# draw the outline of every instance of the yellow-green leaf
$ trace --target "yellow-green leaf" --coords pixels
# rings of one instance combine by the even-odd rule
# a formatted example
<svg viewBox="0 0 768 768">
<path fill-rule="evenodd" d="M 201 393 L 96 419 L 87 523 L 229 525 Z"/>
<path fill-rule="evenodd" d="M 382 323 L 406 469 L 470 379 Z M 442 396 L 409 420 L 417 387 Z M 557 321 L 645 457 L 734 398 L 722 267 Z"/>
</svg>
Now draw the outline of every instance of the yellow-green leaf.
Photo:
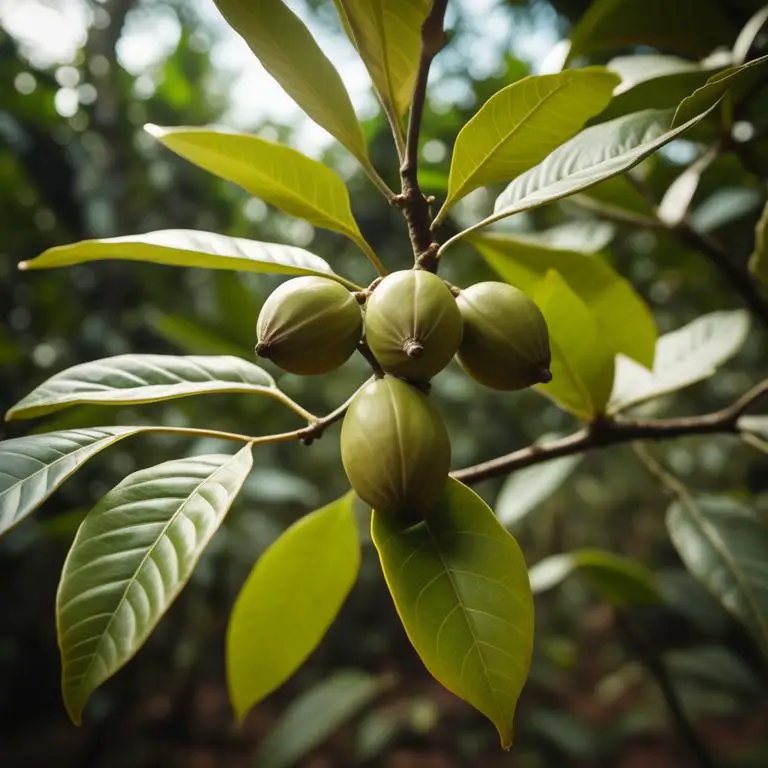
<svg viewBox="0 0 768 768">
<path fill-rule="evenodd" d="M 146 262 L 165 265 L 292 275 L 317 275 L 331 278 L 354 290 L 360 287 L 336 274 L 322 258 L 298 247 L 232 237 L 196 230 L 161 230 L 145 234 L 88 240 L 50 248 L 35 258 L 18 264 L 24 270 L 56 268 L 103 260 L 122 260 Z"/>
<path fill-rule="evenodd" d="M 549 269 L 557 271 L 572 290 L 587 304 L 599 326 L 601 332 L 615 352 L 620 352 L 648 367 L 652 366 L 657 335 L 653 318 L 648 307 L 629 282 L 619 275 L 600 256 L 544 246 L 535 240 L 521 235 L 472 235 L 469 240 L 478 250 L 487 262 L 504 280 L 530 294 Z"/>
<path fill-rule="evenodd" d="M 751 272 L 763 283 L 768 285 L 768 204 L 766 204 L 755 231 L 755 246 L 749 264 Z"/>
<path fill-rule="evenodd" d="M 450 479 L 442 502 L 420 524 L 403 530 L 383 515 L 373 512 L 372 535 L 381 560 L 386 580 L 407 634 L 428 670 L 448 689 L 474 706 L 494 723 L 506 749 L 513 741 L 513 719 L 518 699 L 528 673 L 533 642 L 533 604 L 525 561 L 516 540 L 504 529 L 484 501 L 460 482 Z"/>
<path fill-rule="evenodd" d="M 219 177 L 235 183 L 251 194 L 291 215 L 304 219 L 317 226 L 339 232 L 350 238 L 369 256 L 374 252 L 364 239 L 352 214 L 348 190 L 336 173 L 327 166 L 289 147 L 268 141 L 253 135 L 187 127 L 166 128 L 149 125 L 144 128 L 171 151 Z"/>
<path fill-rule="evenodd" d="M 242 37 L 267 71 L 311 118 L 337 139 L 366 166 L 370 166 L 364 136 L 348 94 L 338 72 L 320 48 L 303 22 L 287 6 L 282 0 L 213 0 L 225 19 Z"/>
<path fill-rule="evenodd" d="M 357 576 L 360 560 L 360 550 L 350 494 L 302 518 L 281 535 L 258 560 L 237 598 L 230 620 L 227 641 L 227 673 L 230 697 L 238 717 L 241 721 L 250 709 L 289 678 L 318 644 L 338 612 Z"/>
<path fill-rule="evenodd" d="M 548 325 L 552 347 L 552 381 L 547 384 L 536 385 L 535 389 L 583 419 L 591 419 L 597 414 L 604 412 L 612 390 L 614 373 L 614 353 L 606 341 L 590 309 L 557 272 L 550 270 L 536 288 L 533 297 L 544 315 Z"/>
<path fill-rule="evenodd" d="M 67 711 L 76 725 L 81 723 L 82 709 L 91 694 L 134 656 L 187 582 L 197 562 L 231 506 L 252 466 L 251 446 L 247 445 L 234 455 L 209 455 L 168 462 L 131 474 L 99 501 L 80 526 L 64 565 L 56 601 L 57 630 L 62 662 L 62 690 Z"/>
<path fill-rule="evenodd" d="M 436 218 L 440 220 L 454 203 L 476 188 L 500 181 L 510 181 L 545 159 L 549 153 L 576 133 L 588 119 L 602 111 L 610 101 L 613 89 L 621 81 L 618 76 L 600 66 L 556 74 L 527 77 L 502 89 L 492 96 L 459 132 L 454 148 L 451 165 L 447 198 Z"/>
<path fill-rule="evenodd" d="M 421 42 L 421 26 L 429 11 L 431 0 L 334 0 L 347 32 L 362 58 L 382 102 L 391 107 L 394 114 L 402 115 L 409 105 L 419 61 Z"/>
</svg>

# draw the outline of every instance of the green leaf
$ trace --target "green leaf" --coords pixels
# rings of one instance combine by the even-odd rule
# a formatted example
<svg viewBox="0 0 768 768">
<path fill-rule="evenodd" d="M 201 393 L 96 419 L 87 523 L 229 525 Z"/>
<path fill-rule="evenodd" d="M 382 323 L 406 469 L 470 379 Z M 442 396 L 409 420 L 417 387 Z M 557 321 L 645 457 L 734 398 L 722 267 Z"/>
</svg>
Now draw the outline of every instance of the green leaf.
<svg viewBox="0 0 768 768">
<path fill-rule="evenodd" d="M 500 181 L 509 181 L 541 162 L 557 147 L 576 133 L 588 119 L 602 111 L 610 101 L 613 89 L 620 79 L 600 66 L 551 75 L 528 76 L 502 89 L 492 96 L 458 133 L 453 151 L 447 198 L 435 220 L 440 220 L 454 203 L 476 188 Z"/>
<path fill-rule="evenodd" d="M 502 279 L 528 293 L 532 292 L 549 269 L 554 269 L 590 309 L 606 342 L 610 344 L 615 352 L 621 352 L 647 366 L 652 365 L 657 334 L 653 318 L 648 307 L 629 282 L 619 275 L 602 258 L 572 250 L 563 250 L 540 245 L 523 235 L 489 235 L 472 235 L 469 240 Z"/>
<path fill-rule="evenodd" d="M 551 556 L 544 559 L 530 569 L 531 590 L 536 594 L 546 591 L 558 585 L 572 574 L 582 575 L 603 600 L 617 606 L 624 606 L 662 602 L 663 598 L 651 572 L 635 560 L 606 551 L 597 549 L 583 549 L 568 553 Z"/>
<path fill-rule="evenodd" d="M 511 528 L 519 524 L 562 485 L 572 473 L 583 458 L 583 452 L 547 461 L 516 471 L 507 479 L 500 489 L 495 506 L 496 515 L 505 527 Z M 550 435 L 536 441 L 536 445 L 543 445 L 557 437 Z"/>
<path fill-rule="evenodd" d="M 726 93 L 731 92 L 731 97 L 737 101 L 749 88 L 763 77 L 768 61 L 768 55 L 739 66 L 731 67 L 715 74 L 708 79 L 707 83 L 681 102 L 678 107 L 672 123 L 673 128 L 683 125 L 710 109 L 711 105 L 719 102 Z"/>
<path fill-rule="evenodd" d="M 745 62 L 760 32 L 768 20 L 768 5 L 765 6 L 754 13 L 754 14 L 742 28 L 733 46 L 732 53 L 734 63 L 741 64 Z"/>
<path fill-rule="evenodd" d="M 645 0 L 641 4 L 634 0 L 595 0 L 570 33 L 571 45 L 568 57 L 569 61 L 578 56 L 595 52 L 615 50 L 637 45 L 646 45 L 670 52 L 695 56 L 707 54 L 717 46 L 730 44 L 737 32 L 716 0 Z"/>
<path fill-rule="evenodd" d="M 409 105 L 418 67 L 421 47 L 421 27 L 430 9 L 430 0 L 334 0 L 348 35 L 363 59 L 380 99 L 396 115 L 402 115 Z"/>
<path fill-rule="evenodd" d="M 62 660 L 62 687 L 66 709 L 73 722 L 80 725 L 84 706 L 92 692 L 134 656 L 190 577 L 195 565 L 218 528 L 252 467 L 250 444 L 233 456 L 219 455 L 200 456 L 165 463 L 131 474 L 100 500 L 81 525 L 64 565 L 56 601 L 58 639 Z"/>
<path fill-rule="evenodd" d="M 622 356 L 617 357 L 615 382 L 609 406 L 610 412 L 614 413 L 646 401 L 678 390 L 707 378 L 740 350 L 747 338 L 750 325 L 749 314 L 744 310 L 712 312 L 702 316 L 680 329 L 663 335 L 658 340 L 654 365 L 651 371 Z"/>
<path fill-rule="evenodd" d="M 227 356 L 187 356 L 127 354 L 76 365 L 51 377 L 9 410 L 6 415 L 7 420 L 34 418 L 74 405 L 83 404 L 99 404 L 120 405 L 130 403 L 147 403 L 199 394 L 218 393 L 242 393 L 266 395 L 278 399 L 283 398 L 270 375 L 259 367 L 239 358 Z"/>
<path fill-rule="evenodd" d="M 453 693 L 467 701 L 490 719 L 497 728 L 504 749 L 512 744 L 512 722 L 517 702 L 528 673 L 533 641 L 533 605 L 524 558 L 514 538 L 499 524 L 490 508 L 471 490 L 452 478 L 448 483 L 444 499 L 421 524 L 402 530 L 384 515 L 373 512 L 372 535 L 381 560 L 386 581 L 408 636 L 429 672 Z"/>
<path fill-rule="evenodd" d="M 384 687 L 381 681 L 369 674 L 356 670 L 338 670 L 299 696 L 286 708 L 276 726 L 261 743 L 253 763 L 255 768 L 290 768 L 316 747 L 322 744 L 347 721 L 370 704 L 383 693 Z"/>
<path fill-rule="evenodd" d="M 667 527 L 673 543 L 685 565 L 697 579 L 703 583 L 725 608 L 747 627 L 765 654 L 768 655 L 768 562 L 765 555 L 768 550 L 768 528 L 752 510 L 729 498 L 708 496 L 681 500 L 672 504 L 667 513 Z"/>
<path fill-rule="evenodd" d="M 370 167 L 362 128 L 358 122 L 349 96 L 337 71 L 325 55 L 301 20 L 280 0 L 261 0 L 254 2 L 243 0 L 213 0 L 225 19 L 242 37 L 267 71 L 311 118 L 343 144 L 364 166 Z"/>
<path fill-rule="evenodd" d="M 767 203 L 757 224 L 755 232 L 755 246 L 749 263 L 749 267 L 753 275 L 759 279 L 764 284 L 768 285 L 768 203 Z"/>
<path fill-rule="evenodd" d="M 261 273 L 293 275 L 317 275 L 330 278 L 357 291 L 359 287 L 335 273 L 323 259 L 303 249 L 293 246 L 255 241 L 196 230 L 162 230 L 145 234 L 84 241 L 48 249 L 36 258 L 19 264 L 20 269 L 42 269 L 63 267 L 95 261 L 116 259 L 177 266 L 246 271 Z"/>
<path fill-rule="evenodd" d="M 552 382 L 534 387 L 538 392 L 554 400 L 562 407 L 587 420 L 604 411 L 613 385 L 614 365 L 614 355 L 599 328 L 595 318 L 589 307 L 582 301 L 557 272 L 550 270 L 547 275 L 538 285 L 533 295 L 547 322 L 552 349 Z"/>
<path fill-rule="evenodd" d="M 676 108 L 680 102 L 705 83 L 712 73 L 720 67 L 716 64 L 700 64 L 676 56 L 656 54 L 616 57 L 605 66 L 620 75 L 622 80 L 621 84 L 614 92 L 612 101 L 599 117 L 601 121 L 610 119 L 649 108 L 663 109 Z"/>
<path fill-rule="evenodd" d="M 337 174 L 327 166 L 289 147 L 271 142 L 252 135 L 189 127 L 164 128 L 148 124 L 145 129 L 171 151 L 219 177 L 235 183 L 251 194 L 291 215 L 304 219 L 316 226 L 342 233 L 353 241 L 368 255 L 374 252 L 364 239 L 352 214 L 347 188 Z"/>
<path fill-rule="evenodd" d="M 515 179 L 497 198 L 493 214 L 455 236 L 442 247 L 441 252 L 454 241 L 468 233 L 514 214 L 541 206 L 572 195 L 626 171 L 663 146 L 697 124 L 707 113 L 701 114 L 675 129 L 671 129 L 672 110 L 655 110 L 651 109 L 625 116 L 587 128 L 556 149 L 541 163 Z"/>
<path fill-rule="evenodd" d="M 98 427 L 83 429 L 77 429 L 20 437 L 0 442 L 0 535 L 4 534 L 40 506 L 65 480 L 94 455 L 124 438 L 139 432 L 142 428 L 126 427 Z"/>
<path fill-rule="evenodd" d="M 351 493 L 302 518 L 281 535 L 258 560 L 237 599 L 230 620 L 227 641 L 227 675 L 231 701 L 241 722 L 252 707 L 288 679 L 318 644 L 340 609 L 356 578 L 360 562 L 360 551 Z"/>
</svg>

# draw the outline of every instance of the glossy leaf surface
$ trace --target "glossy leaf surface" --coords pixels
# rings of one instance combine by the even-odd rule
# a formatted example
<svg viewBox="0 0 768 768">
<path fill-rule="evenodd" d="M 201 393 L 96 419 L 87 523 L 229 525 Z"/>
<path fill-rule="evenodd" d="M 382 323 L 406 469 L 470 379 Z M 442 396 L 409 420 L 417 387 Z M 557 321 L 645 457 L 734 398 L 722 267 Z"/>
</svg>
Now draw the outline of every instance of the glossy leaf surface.
<svg viewBox="0 0 768 768">
<path fill-rule="evenodd" d="M 122 439 L 138 432 L 142 428 L 124 427 L 100 427 L 96 428 L 77 429 L 20 437 L 0 442 L 0 535 L 4 534 L 36 509 L 69 477 L 81 466 L 93 456 Z"/>
<path fill-rule="evenodd" d="M 315 648 L 334 619 L 356 578 L 360 562 L 360 550 L 352 505 L 353 495 L 348 495 L 300 519 L 284 532 L 259 558 L 238 597 L 231 615 L 227 639 L 227 673 L 230 697 L 238 717 L 241 721 L 252 707 L 288 679 Z"/>
<path fill-rule="evenodd" d="M 398 529 L 385 516 L 373 512 L 372 535 L 379 554 L 385 577 L 405 630 L 428 670 L 449 690 L 469 702 L 495 724 L 505 749 L 512 744 L 512 719 L 529 668 L 533 635 L 533 607 L 525 561 L 516 541 L 499 523 L 488 506 L 475 493 L 457 481 L 449 480 L 443 502 L 430 512 L 426 521 L 407 529 Z"/>
<path fill-rule="evenodd" d="M 318 275 L 328 277 L 356 289 L 354 285 L 334 273 L 331 267 L 321 258 L 303 249 L 293 246 L 255 241 L 196 230 L 161 230 L 145 234 L 85 241 L 50 248 L 37 257 L 18 266 L 22 269 L 44 269 L 62 267 L 102 260 L 128 260 L 167 265 L 290 275 Z"/>
<path fill-rule="evenodd" d="M 746 340 L 750 325 L 749 316 L 745 310 L 735 310 L 710 313 L 702 316 L 680 329 L 663 335 L 658 340 L 654 368 L 649 370 L 622 356 L 617 357 L 616 376 L 610 402 L 610 411 L 614 412 L 678 390 L 709 377 L 724 363 L 738 352 Z"/>
<path fill-rule="evenodd" d="M 237 184 L 251 194 L 291 215 L 304 219 L 316 226 L 339 232 L 350 238 L 365 252 L 371 252 L 371 248 L 363 237 L 352 214 L 347 188 L 337 174 L 326 165 L 310 158 L 289 147 L 247 134 L 184 127 L 166 128 L 147 126 L 146 130 L 170 150 L 211 173 Z"/>
<path fill-rule="evenodd" d="M 62 689 L 68 714 L 77 725 L 81 722 L 83 707 L 93 691 L 133 657 L 191 576 L 193 568 L 230 507 L 250 471 L 252 461 L 250 445 L 233 455 L 209 455 L 168 462 L 131 474 L 99 501 L 80 527 L 64 564 L 56 602 L 58 640 L 62 659 Z"/>
<path fill-rule="evenodd" d="M 74 366 L 51 377 L 9 410 L 5 417 L 10 420 L 33 418 L 79 404 L 106 404 L 147 403 L 199 394 L 218 393 L 241 393 L 265 395 L 279 398 L 281 394 L 270 375 L 257 366 L 240 358 L 228 356 L 129 355 L 116 356 Z"/>
<path fill-rule="evenodd" d="M 225 19 L 242 37 L 267 71 L 311 118 L 338 140 L 364 164 L 368 164 L 367 153 L 364 136 L 348 94 L 337 71 L 320 48 L 305 25 L 282 0 L 259 0 L 253 3 L 246 0 L 213 0 Z"/>
<path fill-rule="evenodd" d="M 502 89 L 492 96 L 459 132 L 453 150 L 447 198 L 438 216 L 438 221 L 451 205 L 476 188 L 500 181 L 510 181 L 545 159 L 549 153 L 576 133 L 588 119 L 602 111 L 610 100 L 613 89 L 620 79 L 600 66 L 551 75 L 529 76 Z"/>
<path fill-rule="evenodd" d="M 730 613 L 737 617 L 749 630 L 764 653 L 768 656 L 768 562 L 765 555 L 768 550 L 768 527 L 751 509 L 728 497 L 700 497 L 681 500 L 670 506 L 667 515 L 667 527 L 673 543 L 686 566 L 697 579 L 702 582 Z"/>
</svg>

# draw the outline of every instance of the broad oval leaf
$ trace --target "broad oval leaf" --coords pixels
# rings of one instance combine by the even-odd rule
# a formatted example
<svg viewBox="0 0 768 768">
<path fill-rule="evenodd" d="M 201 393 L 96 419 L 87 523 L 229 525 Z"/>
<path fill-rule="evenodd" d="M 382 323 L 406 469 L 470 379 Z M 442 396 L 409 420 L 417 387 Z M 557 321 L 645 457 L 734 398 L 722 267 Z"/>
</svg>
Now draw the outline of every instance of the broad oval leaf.
<svg viewBox="0 0 768 768">
<path fill-rule="evenodd" d="M 227 674 L 230 697 L 237 715 L 241 721 L 252 707 L 288 679 L 318 644 L 341 607 L 357 576 L 360 562 L 360 549 L 353 509 L 352 493 L 300 519 L 279 537 L 260 557 L 240 592 L 230 618 L 227 640 Z"/>
<path fill-rule="evenodd" d="M 667 513 L 666 523 L 672 541 L 685 565 L 698 580 L 702 582 L 727 610 L 746 626 L 764 653 L 768 656 L 768 562 L 765 557 L 768 550 L 768 529 L 763 521 L 750 509 L 727 497 L 699 497 L 682 499 L 672 504 Z"/>
<path fill-rule="evenodd" d="M 529 76 L 502 89 L 492 96 L 460 131 L 456 139 L 451 164 L 447 198 L 436 218 L 439 222 L 454 203 L 476 188 L 500 181 L 510 181 L 545 159 L 549 153 L 576 133 L 588 119 L 602 111 L 610 101 L 613 89 L 619 82 L 619 77 L 599 66 L 549 75 Z"/>
<path fill-rule="evenodd" d="M 749 314 L 744 310 L 716 312 L 701 316 L 681 329 L 662 335 L 657 342 L 655 362 L 651 371 L 622 356 L 617 357 L 615 382 L 609 405 L 610 412 L 614 413 L 646 401 L 681 389 L 709 377 L 723 364 L 737 353 L 746 341 L 750 325 Z"/>
<path fill-rule="evenodd" d="M 92 692 L 133 657 L 191 576 L 194 567 L 236 497 L 252 466 L 251 448 L 248 444 L 235 455 L 208 455 L 167 462 L 130 475 L 98 502 L 80 527 L 64 564 L 56 600 L 58 642 L 62 659 L 62 688 L 66 709 L 73 722 L 80 725 L 84 706 Z"/>
<path fill-rule="evenodd" d="M 77 404 L 107 404 L 146 403 L 199 394 L 214 393 L 245 393 L 266 395 L 279 399 L 284 397 L 269 374 L 254 364 L 233 356 L 187 356 L 127 354 L 76 365 L 51 377 L 9 410 L 6 415 L 7 420 L 34 418 Z"/>
<path fill-rule="evenodd" d="M 613 386 L 614 366 L 614 354 L 600 329 L 590 308 L 582 301 L 557 272 L 550 270 L 534 291 L 533 297 L 544 315 L 548 326 L 552 350 L 552 382 L 534 387 L 538 392 L 552 399 L 565 409 L 586 420 L 590 420 L 597 414 L 604 412 Z"/>
<path fill-rule="evenodd" d="M 304 219 L 317 226 L 339 232 L 350 238 L 368 255 L 373 251 L 361 234 L 352 213 L 347 188 L 337 174 L 327 166 L 287 146 L 274 143 L 253 135 L 202 128 L 178 127 L 170 128 L 148 125 L 144 129 L 173 152 L 215 175 L 237 184 L 249 193 L 282 210 L 291 215 Z"/>
<path fill-rule="evenodd" d="M 291 768 L 312 750 L 324 742 L 345 723 L 378 698 L 386 690 L 382 680 L 362 671 L 350 669 L 336 671 L 294 699 L 284 711 L 274 728 L 264 739 L 259 746 L 253 765 L 259 768 Z"/>
<path fill-rule="evenodd" d="M 34 259 L 19 263 L 21 270 L 55 268 L 102 260 L 123 260 L 147 262 L 165 265 L 292 275 L 317 275 L 331 278 L 357 291 L 359 287 L 335 273 L 322 258 L 298 247 L 231 237 L 197 230 L 161 230 L 145 234 L 83 241 L 48 249 Z"/>
<path fill-rule="evenodd" d="M 752 273 L 763 283 L 768 285 L 768 202 L 764 208 L 755 230 L 755 246 L 749 263 L 749 267 Z"/>
<path fill-rule="evenodd" d="M 469 240 L 502 279 L 528 293 L 532 292 L 549 269 L 554 269 L 591 310 L 603 336 L 616 352 L 620 352 L 647 366 L 652 365 L 657 334 L 653 318 L 648 307 L 629 282 L 614 271 L 608 263 L 598 256 L 543 246 L 523 235 L 472 235 Z"/>
<path fill-rule="evenodd" d="M 555 587 L 572 574 L 581 575 L 603 600 L 617 606 L 623 606 L 663 602 L 663 596 L 655 582 L 653 575 L 648 569 L 633 559 L 604 550 L 594 549 L 584 549 L 548 557 L 533 566 L 530 571 L 531 588 L 535 595 Z"/>
<path fill-rule="evenodd" d="M 456 480 L 449 479 L 443 500 L 421 524 L 402 530 L 384 515 L 373 512 L 372 533 L 388 586 L 404 628 L 426 667 L 444 686 L 486 715 L 496 726 L 505 749 L 512 745 L 512 723 L 517 701 L 528 674 L 533 642 L 533 604 L 524 558 L 516 541 L 500 524 L 489 507 L 474 492 Z"/>
<path fill-rule="evenodd" d="M 637 45 L 646 45 L 674 53 L 694 55 L 705 55 L 718 46 L 730 44 L 736 35 L 737 31 L 716 0 L 644 0 L 641 4 L 635 0 L 595 0 L 570 33 L 571 45 L 568 60 L 592 52 L 616 50 Z"/>
<path fill-rule="evenodd" d="M 334 0 L 348 35 L 363 59 L 380 99 L 396 115 L 402 115 L 410 103 L 419 61 L 421 46 L 421 27 L 430 9 L 430 0 Z"/>
<path fill-rule="evenodd" d="M 143 430 L 137 427 L 97 427 L 70 430 L 20 437 L 0 442 L 0 536 L 8 531 L 40 506 L 65 480 L 94 455 L 124 438 Z"/>
<path fill-rule="evenodd" d="M 495 508 L 496 515 L 502 524 L 510 528 L 519 524 L 562 485 L 573 472 L 583 458 L 584 453 L 575 453 L 515 471 L 503 484 L 496 499 Z M 543 445 L 556 437 L 551 435 L 536 441 L 536 445 Z"/>
<path fill-rule="evenodd" d="M 320 48 L 303 22 L 287 6 L 282 0 L 259 0 L 253 3 L 240 0 L 213 0 L 226 20 L 242 37 L 267 71 L 311 118 L 338 140 L 367 167 L 370 167 L 364 136 L 348 94 L 337 71 Z"/>
</svg>

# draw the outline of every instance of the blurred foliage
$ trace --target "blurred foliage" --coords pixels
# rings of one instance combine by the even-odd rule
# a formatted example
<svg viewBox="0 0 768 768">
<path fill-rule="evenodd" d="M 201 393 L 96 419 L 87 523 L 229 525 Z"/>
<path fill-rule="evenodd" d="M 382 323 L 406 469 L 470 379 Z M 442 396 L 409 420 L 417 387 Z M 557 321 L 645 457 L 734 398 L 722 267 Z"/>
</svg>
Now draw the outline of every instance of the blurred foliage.
<svg viewBox="0 0 768 768">
<path fill-rule="evenodd" d="M 537 598 L 537 640 L 532 674 L 522 700 L 514 755 L 499 755 L 494 733 L 468 708 L 429 679 L 395 618 L 372 547 L 365 547 L 360 581 L 326 638 L 298 675 L 254 711 L 241 732 L 235 732 L 223 682 L 224 629 L 235 596 L 257 555 L 294 519 L 346 491 L 334 429 L 310 448 L 289 444 L 259 446 L 246 488 L 183 595 L 131 666 L 96 694 L 87 724 L 80 731 L 67 724 L 58 691 L 53 606 L 60 565 L 78 524 L 93 502 L 129 471 L 210 448 L 210 442 L 146 437 L 118 445 L 89 464 L 29 521 L 0 542 L 0 766 L 64 766 L 247 766 L 282 713 L 297 718 L 295 700 L 340 669 L 375 675 L 378 698 L 362 697 L 363 716 L 336 702 L 346 722 L 315 725 L 323 735 L 336 731 L 303 765 L 459 766 L 682 765 L 662 703 L 614 626 L 613 614 L 581 580 L 571 580 Z M 211 50 L 220 43 L 192 2 L 109 0 L 88 4 L 89 34 L 73 60 L 43 66 L 25 44 L 0 28 L 0 373 L 4 408 L 52 373 L 78 362 L 126 352 L 232 353 L 251 358 L 257 310 L 276 279 L 118 262 L 21 276 L 14 265 L 53 245 L 77 239 L 186 227 L 306 246 L 361 283 L 373 277 L 368 263 L 342 237 L 288 218 L 170 154 L 142 132 L 143 123 L 200 125 L 226 121 L 232 79 L 212 63 Z M 627 447 L 587 455 L 556 494 L 541 502 L 515 529 L 530 565 L 551 554 L 579 548 L 605 548 L 637 559 L 654 569 L 667 603 L 638 608 L 639 622 L 660 653 L 667 653 L 676 683 L 714 750 L 742 766 L 768 764 L 765 694 L 768 676 L 749 637 L 680 566 L 664 532 L 665 497 Z M 490 95 L 530 71 L 514 42 L 544 26 L 557 38 L 588 4 L 579 0 L 497 4 L 509 31 L 494 71 L 471 77 L 467 67 L 478 26 L 470 0 L 457 7 L 451 44 L 438 70 L 425 116 L 421 176 L 425 190 L 440 196 L 446 186 L 450 147 L 458 129 Z M 740 305 L 708 263 L 667 235 L 616 225 L 609 258 L 650 304 L 661 332 L 678 327 L 702 313 Z M 479 389 L 453 365 L 433 382 L 452 436 L 455 467 L 491 457 L 572 427 L 570 418 L 533 392 L 510 396 Z M 751 116 L 759 130 L 739 155 L 725 154 L 708 169 L 694 199 L 693 215 L 746 262 L 765 189 L 768 109 L 756 98 Z M 263 434 L 297 427 L 295 417 L 259 398 L 211 396 L 133 409 L 80 408 L 46 420 L 45 430 L 92 424 L 163 422 Z M 733 440 L 689 439 L 656 450 L 680 478 L 699 491 L 754 496 L 757 510 L 766 513 L 767 458 Z M 411 261 L 404 223 L 336 145 L 322 157 L 347 177 L 360 230 L 391 269 Z M 755 333 L 741 354 L 720 376 L 652 406 L 655 413 L 694 414 L 726 405 L 766 370 L 766 335 Z M 146 73 L 130 74 L 115 55 L 127 15 L 173 16 L 180 32 L 176 46 Z M 310 382 L 271 370 L 286 391 L 315 413 L 330 410 L 366 376 L 364 362 L 354 359 L 342 371 Z M 658 199 L 696 147 L 683 141 L 644 163 L 641 171 Z M 373 162 L 391 184 L 397 182 L 396 160 L 382 114 L 366 121 Z M 472 249 L 461 244 L 446 263 L 445 277 L 460 286 L 492 275 Z M 576 203 L 567 201 L 514 219 L 516 227 L 532 229 L 557 225 L 573 214 L 592 221 Z M 493 197 L 480 189 L 457 206 L 457 219 L 488 213 Z M 760 2 L 724 3 L 739 27 Z M 291 143 L 292 129 L 263 124 L 252 129 Z M 318 26 L 335 23 L 326 3 L 312 2 Z M 477 488 L 492 502 L 500 481 Z M 0 438 L 16 436 L 18 427 L 2 425 Z"/>
</svg>

